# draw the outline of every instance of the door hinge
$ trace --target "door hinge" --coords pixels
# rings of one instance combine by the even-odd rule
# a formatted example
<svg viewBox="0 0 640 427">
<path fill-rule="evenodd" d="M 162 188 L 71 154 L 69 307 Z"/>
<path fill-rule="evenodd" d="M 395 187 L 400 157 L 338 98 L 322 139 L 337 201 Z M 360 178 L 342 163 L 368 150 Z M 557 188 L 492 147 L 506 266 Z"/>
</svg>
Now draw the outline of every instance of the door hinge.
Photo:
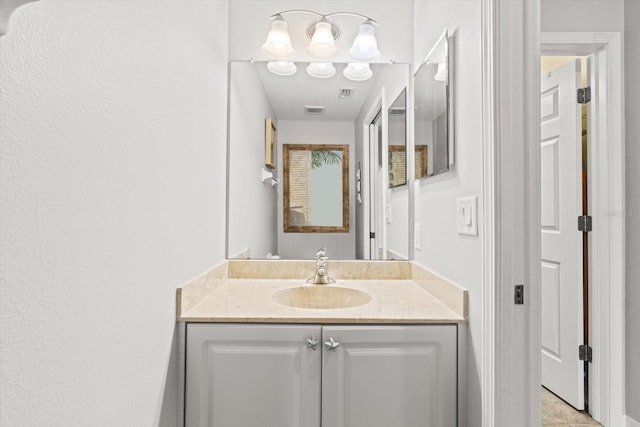
<svg viewBox="0 0 640 427">
<path fill-rule="evenodd" d="M 519 284 L 521 285 L 515 285 L 514 300 L 514 304 L 519 305 L 525 304 L 524 303 L 524 285 Z"/>
<path fill-rule="evenodd" d="M 591 88 L 589 87 L 584 87 L 586 88 L 581 88 L 577 89 L 577 103 L 581 104 L 585 104 L 591 101 Z"/>
<path fill-rule="evenodd" d="M 375 238 L 375 232 L 370 232 L 370 238 L 373 239 Z"/>
<path fill-rule="evenodd" d="M 579 348 L 579 360 L 582 361 L 586 361 L 590 363 L 592 362 L 592 349 L 590 346 L 586 345 L 580 345 Z"/>
<path fill-rule="evenodd" d="M 592 231 L 592 217 L 588 215 L 583 215 L 578 217 L 578 230 L 584 232 L 588 232 Z"/>
</svg>

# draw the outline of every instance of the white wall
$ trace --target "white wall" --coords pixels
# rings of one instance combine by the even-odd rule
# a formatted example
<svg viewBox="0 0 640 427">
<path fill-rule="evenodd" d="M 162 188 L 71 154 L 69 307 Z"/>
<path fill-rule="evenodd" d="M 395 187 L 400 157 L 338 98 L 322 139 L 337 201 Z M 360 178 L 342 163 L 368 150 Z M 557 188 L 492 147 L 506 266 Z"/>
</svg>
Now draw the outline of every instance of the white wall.
<svg viewBox="0 0 640 427">
<path fill-rule="evenodd" d="M 625 63 L 626 137 L 626 281 L 626 390 L 626 413 L 640 423 L 640 361 L 638 357 L 640 350 L 640 265 L 637 258 L 640 253 L 640 170 L 638 166 L 640 162 L 640 124 L 638 120 L 640 116 L 640 27 L 640 2 L 636 0 L 625 0 L 624 5 L 625 29 L 624 45 L 625 49 Z"/>
<path fill-rule="evenodd" d="M 228 243 L 228 256 L 233 257 L 249 248 L 251 258 L 265 258 L 268 253 L 276 254 L 278 250 L 277 245 L 277 212 L 276 208 L 278 187 L 274 187 L 261 181 L 261 173 L 265 165 L 265 119 L 270 118 L 277 124 L 277 120 L 254 64 L 249 62 L 232 62 L 230 74 L 230 93 L 229 157 L 231 166 L 228 170 L 229 188 Z M 276 158 L 281 162 L 281 151 L 278 151 Z"/>
<path fill-rule="evenodd" d="M 0 232 L 1 283 L 0 288 L 0 426 L 176 426 L 175 394 L 177 387 L 174 334 L 175 287 L 224 258 L 224 196 L 227 34 L 227 7 L 225 1 L 42 1 L 19 8 L 12 18 L 9 34 L 0 38 Z"/>
<path fill-rule="evenodd" d="M 416 185 L 416 223 L 421 223 L 421 250 L 415 249 L 415 261 L 468 289 L 469 293 L 469 334 L 467 344 L 467 367 L 468 371 L 467 398 L 467 414 L 471 425 L 479 425 L 482 411 L 480 394 L 482 330 L 483 317 L 482 304 L 482 236 L 458 236 L 456 229 L 456 198 L 478 195 L 478 223 L 482 225 L 482 153 L 481 140 L 482 118 L 481 43 L 481 6 L 479 2 L 471 0 L 450 1 L 446 0 L 415 1 L 414 40 L 414 67 L 418 66 L 446 28 L 454 39 L 455 89 L 455 165 L 449 172 L 429 179 L 419 181 Z"/>
<path fill-rule="evenodd" d="M 546 32 L 582 32 L 587 31 L 598 32 L 623 31 L 625 18 L 624 13 L 624 0 L 541 0 L 541 31 Z"/>
<path fill-rule="evenodd" d="M 331 122 L 293 121 L 279 120 L 278 125 L 278 150 L 279 156 L 278 175 L 282 176 L 282 162 L 283 144 L 341 144 L 349 146 L 349 233 L 300 233 L 284 232 L 283 221 L 283 185 L 278 185 L 278 219 L 277 223 L 278 237 L 278 251 L 280 256 L 290 259 L 313 259 L 319 247 L 326 247 L 328 256 L 332 259 L 355 259 L 355 217 L 354 210 L 355 202 L 354 181 L 355 177 L 354 140 L 354 122 Z"/>
</svg>

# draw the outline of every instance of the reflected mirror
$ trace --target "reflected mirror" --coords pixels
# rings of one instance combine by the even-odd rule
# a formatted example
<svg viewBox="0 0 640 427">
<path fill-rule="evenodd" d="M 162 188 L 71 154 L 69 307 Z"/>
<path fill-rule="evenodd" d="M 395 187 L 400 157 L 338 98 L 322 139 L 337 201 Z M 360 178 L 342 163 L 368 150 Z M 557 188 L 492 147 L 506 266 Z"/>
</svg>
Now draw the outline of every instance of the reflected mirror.
<svg viewBox="0 0 640 427">
<path fill-rule="evenodd" d="M 406 121 L 407 117 L 406 110 L 406 89 L 404 89 L 391 105 L 388 111 L 388 158 L 389 188 L 393 188 L 406 184 L 407 179 L 406 168 Z"/>
<path fill-rule="evenodd" d="M 348 145 L 305 145 L 283 144 L 283 156 L 284 232 L 349 232 L 349 196 L 348 192 L 349 162 Z"/>
<path fill-rule="evenodd" d="M 453 137 L 452 102 L 451 89 L 452 85 L 448 38 L 448 33 L 446 30 L 426 57 L 414 75 L 415 107 L 414 131 L 416 152 L 416 167 L 419 160 L 421 164 L 420 174 L 416 169 L 416 179 L 434 176 L 448 171 L 454 160 L 453 151 L 454 142 Z M 421 168 L 423 162 L 425 167 Z"/>
</svg>

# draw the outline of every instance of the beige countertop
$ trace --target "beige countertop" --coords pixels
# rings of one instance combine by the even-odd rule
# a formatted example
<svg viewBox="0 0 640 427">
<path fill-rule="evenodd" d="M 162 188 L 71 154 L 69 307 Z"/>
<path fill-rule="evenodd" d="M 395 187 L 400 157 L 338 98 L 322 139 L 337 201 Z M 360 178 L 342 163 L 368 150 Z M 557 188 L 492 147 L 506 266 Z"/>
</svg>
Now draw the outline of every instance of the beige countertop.
<svg viewBox="0 0 640 427">
<path fill-rule="evenodd" d="M 260 265 L 245 261 L 236 265 L 230 260 L 177 290 L 177 321 L 185 322 L 305 323 L 339 324 L 352 323 L 401 324 L 448 323 L 466 323 L 467 292 L 421 268 L 417 269 L 407 262 L 406 272 L 394 274 L 394 278 L 336 279 L 337 283 L 329 285 L 307 285 L 302 278 L 278 278 L 276 273 L 238 274 L 237 271 L 247 271 L 247 264 L 253 269 Z M 354 307 L 342 308 L 302 308 L 286 305 L 275 300 L 272 295 L 282 290 L 302 286 L 321 286 L 357 289 L 368 294 L 371 298 L 368 302 Z M 309 269 L 301 268 L 303 272 Z"/>
</svg>

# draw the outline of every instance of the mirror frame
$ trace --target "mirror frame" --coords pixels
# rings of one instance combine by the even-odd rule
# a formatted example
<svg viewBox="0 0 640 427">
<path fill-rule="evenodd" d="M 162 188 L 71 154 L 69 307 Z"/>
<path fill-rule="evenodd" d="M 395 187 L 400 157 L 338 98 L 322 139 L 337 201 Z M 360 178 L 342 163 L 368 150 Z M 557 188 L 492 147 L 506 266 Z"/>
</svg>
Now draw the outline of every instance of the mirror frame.
<svg viewBox="0 0 640 427">
<path fill-rule="evenodd" d="M 328 233 L 349 232 L 349 145 L 327 144 L 283 144 L 283 230 L 286 234 L 287 232 L 308 233 Z M 289 164 L 290 160 L 290 151 L 342 151 L 342 226 L 319 226 L 315 225 L 303 226 L 295 226 L 290 224 L 290 203 L 289 190 L 290 168 Z"/>
</svg>

